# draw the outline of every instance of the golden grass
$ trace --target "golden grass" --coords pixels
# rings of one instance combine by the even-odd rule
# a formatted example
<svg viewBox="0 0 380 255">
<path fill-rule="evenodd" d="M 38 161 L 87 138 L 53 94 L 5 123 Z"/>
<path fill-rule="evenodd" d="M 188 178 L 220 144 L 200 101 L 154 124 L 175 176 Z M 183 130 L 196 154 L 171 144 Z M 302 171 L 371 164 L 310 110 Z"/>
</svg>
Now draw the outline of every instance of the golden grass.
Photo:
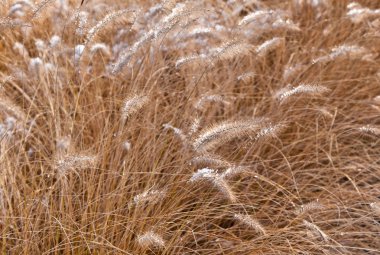
<svg viewBox="0 0 380 255">
<path fill-rule="evenodd" d="M 0 75 L 1 84 L 0 99 L 0 254 L 312 254 L 380 254 L 380 163 L 379 158 L 380 118 L 380 1 L 360 0 L 353 3 L 346 0 L 188 1 L 165 1 L 154 7 L 152 1 L 116 0 L 57 1 L 49 0 L 34 4 L 30 1 L 3 1 L 1 6 Z"/>
</svg>

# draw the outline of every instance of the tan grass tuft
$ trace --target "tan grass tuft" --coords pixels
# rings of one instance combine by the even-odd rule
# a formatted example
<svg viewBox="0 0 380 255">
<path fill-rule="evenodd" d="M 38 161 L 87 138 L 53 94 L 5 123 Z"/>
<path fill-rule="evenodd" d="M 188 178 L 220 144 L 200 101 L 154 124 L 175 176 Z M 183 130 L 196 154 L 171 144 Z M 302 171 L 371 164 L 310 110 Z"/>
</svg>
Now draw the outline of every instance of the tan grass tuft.
<svg viewBox="0 0 380 255">
<path fill-rule="evenodd" d="M 266 234 L 266 232 L 262 225 L 259 222 L 248 215 L 240 214 L 234 214 L 234 218 L 240 222 L 253 229 L 258 233 L 264 235 Z"/>
</svg>

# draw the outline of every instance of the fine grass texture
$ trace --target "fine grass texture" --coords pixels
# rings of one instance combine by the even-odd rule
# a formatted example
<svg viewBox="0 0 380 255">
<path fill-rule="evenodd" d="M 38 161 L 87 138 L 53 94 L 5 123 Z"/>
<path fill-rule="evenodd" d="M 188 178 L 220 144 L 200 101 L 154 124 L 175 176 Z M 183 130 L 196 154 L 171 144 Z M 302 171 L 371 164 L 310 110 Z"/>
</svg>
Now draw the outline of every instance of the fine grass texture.
<svg viewBox="0 0 380 255">
<path fill-rule="evenodd" d="M 374 0 L 235 0 L 151 1 L 143 0 L 81 0 L 1 1 L 0 79 L 0 254 L 131 254 L 286 255 L 380 254 L 380 1 Z"/>
</svg>

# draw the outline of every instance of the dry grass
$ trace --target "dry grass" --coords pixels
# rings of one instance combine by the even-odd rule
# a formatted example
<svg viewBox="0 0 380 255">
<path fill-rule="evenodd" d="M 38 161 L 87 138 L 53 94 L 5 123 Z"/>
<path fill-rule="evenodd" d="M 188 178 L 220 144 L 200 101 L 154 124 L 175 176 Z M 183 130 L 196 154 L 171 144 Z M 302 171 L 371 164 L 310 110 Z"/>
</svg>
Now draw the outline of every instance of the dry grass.
<svg viewBox="0 0 380 255">
<path fill-rule="evenodd" d="M 81 7 L 79 0 L 41 1 L 37 4 L 25 1 L 1 1 L 0 73 L 1 77 L 0 124 L 0 250 L 2 254 L 313 254 L 380 254 L 380 248 L 380 118 L 380 1 L 358 0 L 355 4 L 345 0 L 188 1 L 182 4 L 167 0 L 152 8 L 152 1 L 86 0 Z"/>
</svg>

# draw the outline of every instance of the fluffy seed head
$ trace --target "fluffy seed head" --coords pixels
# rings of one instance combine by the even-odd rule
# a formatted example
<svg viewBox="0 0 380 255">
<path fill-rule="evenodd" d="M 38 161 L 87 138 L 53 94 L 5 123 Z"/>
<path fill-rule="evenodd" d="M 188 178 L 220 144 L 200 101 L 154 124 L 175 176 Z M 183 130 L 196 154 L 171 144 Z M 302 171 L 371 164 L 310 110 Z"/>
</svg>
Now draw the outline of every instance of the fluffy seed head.
<svg viewBox="0 0 380 255">
<path fill-rule="evenodd" d="M 184 65 L 189 63 L 194 62 L 198 63 L 201 62 L 206 59 L 206 55 L 205 54 L 202 54 L 198 55 L 193 55 L 184 57 L 177 60 L 175 65 L 177 69 Z"/>
<path fill-rule="evenodd" d="M 260 45 L 256 48 L 256 52 L 259 56 L 263 56 L 268 52 L 278 47 L 284 43 L 284 38 L 275 37 L 271 39 L 266 41 Z"/>
<path fill-rule="evenodd" d="M 298 215 L 303 214 L 307 212 L 311 212 L 324 209 L 324 206 L 318 200 L 314 201 L 301 205 L 298 209 L 296 209 L 295 213 Z"/>
<path fill-rule="evenodd" d="M 46 49 L 46 45 L 44 41 L 40 39 L 35 39 L 35 45 L 38 51 L 40 51 L 40 52 L 45 50 Z"/>
<path fill-rule="evenodd" d="M 151 189 L 144 192 L 135 196 L 134 197 L 133 199 L 135 204 L 140 204 L 145 202 L 149 202 L 150 204 L 158 202 L 161 199 L 165 197 L 166 193 L 166 191 L 164 190 Z"/>
<path fill-rule="evenodd" d="M 122 53 L 115 64 L 114 64 L 111 74 L 116 74 L 120 72 L 127 64 L 129 64 L 134 54 L 143 46 L 154 38 L 154 34 L 155 34 L 154 30 L 150 30 L 150 31 L 146 33 L 137 41 L 130 47 L 126 50 L 122 52 Z"/>
<path fill-rule="evenodd" d="M 131 97 L 126 99 L 123 104 L 122 110 L 121 111 L 122 119 L 125 120 L 127 119 L 133 114 L 140 110 L 148 101 L 148 97 L 143 95 L 135 95 Z"/>
<path fill-rule="evenodd" d="M 176 135 L 184 142 L 188 141 L 186 136 L 181 129 L 175 127 L 167 123 L 165 124 L 163 124 L 163 126 L 165 130 L 169 129 L 173 130 Z"/>
<path fill-rule="evenodd" d="M 372 125 L 366 125 L 361 127 L 360 128 L 359 126 L 358 131 L 364 134 L 368 134 L 376 136 L 380 136 L 380 128 L 377 127 Z"/>
<path fill-rule="evenodd" d="M 225 105 L 229 105 L 230 103 L 223 98 L 222 96 L 218 95 L 206 95 L 204 96 L 203 96 L 198 100 L 194 106 L 195 108 L 199 110 L 203 109 L 205 103 L 208 102 L 216 102 L 221 103 Z"/>
<path fill-rule="evenodd" d="M 161 4 L 161 6 L 162 8 L 167 10 L 171 10 L 176 6 L 177 2 L 176 0 L 163 0 Z"/>
<path fill-rule="evenodd" d="M 190 182 L 195 182 L 209 178 L 215 178 L 216 176 L 216 171 L 214 169 L 206 168 L 201 168 L 203 169 L 198 169 L 198 171 L 192 175 L 192 176 L 189 181 Z"/>
<path fill-rule="evenodd" d="M 380 202 L 372 202 L 374 203 L 370 203 L 370 207 L 374 213 L 375 213 L 380 216 Z"/>
<path fill-rule="evenodd" d="M 74 61 L 77 63 L 80 59 L 84 51 L 85 47 L 85 45 L 79 44 L 80 45 L 76 45 L 74 49 Z"/>
<path fill-rule="evenodd" d="M 240 222 L 251 228 L 257 232 L 258 233 L 264 235 L 266 234 L 266 232 L 262 225 L 256 220 L 251 217 L 251 216 L 243 214 L 234 214 L 234 218 Z"/>
<path fill-rule="evenodd" d="M 322 231 L 318 226 L 306 220 L 303 220 L 303 224 L 310 230 L 312 234 L 318 238 L 322 239 L 325 243 L 326 242 L 330 240 L 329 236 Z"/>
<path fill-rule="evenodd" d="M 255 73 L 253 72 L 246 72 L 248 73 L 244 73 L 238 76 L 237 79 L 239 81 L 244 81 L 242 82 L 247 83 L 251 81 L 253 81 L 251 80 L 255 77 Z"/>
<path fill-rule="evenodd" d="M 201 119 L 199 118 L 194 118 L 191 124 L 190 129 L 188 133 L 189 136 L 193 135 L 193 134 L 199 130 L 201 123 Z"/>
<path fill-rule="evenodd" d="M 68 155 L 61 159 L 56 162 L 55 168 L 58 172 L 59 175 L 64 175 L 68 170 L 73 169 L 75 170 L 87 168 L 93 166 L 96 161 L 97 157 L 93 155 Z"/>
<path fill-rule="evenodd" d="M 238 166 L 232 166 L 228 168 L 219 176 L 222 178 L 226 179 L 231 178 L 247 171 L 248 170 L 244 167 Z"/>
<path fill-rule="evenodd" d="M 163 238 L 158 234 L 152 231 L 149 231 L 137 237 L 137 239 L 138 243 L 143 247 L 156 247 L 161 248 L 165 247 L 165 242 Z"/>
<path fill-rule="evenodd" d="M 213 30 L 211 28 L 207 27 L 198 26 L 191 29 L 184 37 L 185 39 L 191 37 L 196 37 L 200 36 L 211 35 L 213 34 Z"/>
<path fill-rule="evenodd" d="M 273 137 L 277 137 L 278 134 L 287 127 L 287 125 L 283 123 L 279 123 L 277 124 L 270 124 L 264 127 L 259 130 L 256 136 L 256 140 L 269 138 Z"/>
<path fill-rule="evenodd" d="M 200 151 L 205 150 L 211 147 L 235 138 L 245 136 L 256 132 L 260 127 L 262 120 L 258 119 L 259 120 L 238 121 L 224 122 L 213 126 L 202 131 L 194 141 L 193 146 L 196 151 Z"/>
<path fill-rule="evenodd" d="M 230 166 L 231 164 L 225 160 L 217 156 L 211 155 L 201 155 L 203 156 L 198 156 L 191 159 L 190 164 L 193 165 L 208 165 L 208 166 L 212 165 L 220 167 L 223 166 Z"/>
<path fill-rule="evenodd" d="M 217 60 L 226 60 L 239 56 L 246 55 L 250 53 L 253 47 L 249 44 L 241 41 L 242 40 L 235 40 L 235 39 L 221 45 L 221 46 L 210 50 L 210 54 L 208 56 L 211 62 L 215 62 Z"/>
<path fill-rule="evenodd" d="M 75 18 L 76 26 L 77 24 L 76 30 L 76 34 L 80 35 L 81 36 L 85 34 L 86 32 L 86 28 L 88 20 L 89 13 L 84 11 L 81 11 L 77 13 L 76 14 L 74 18 Z"/>
<path fill-rule="evenodd" d="M 56 145 L 57 150 L 67 150 L 69 147 L 71 143 L 71 139 L 70 136 L 64 136 L 66 137 L 62 137 L 57 140 Z"/>
<path fill-rule="evenodd" d="M 267 20 L 271 17 L 277 14 L 275 10 L 259 10 L 246 15 L 243 19 L 242 18 L 238 24 L 240 26 L 242 26 L 252 22 L 255 23 L 262 22 Z"/>
<path fill-rule="evenodd" d="M 276 96 L 281 103 L 285 102 L 287 100 L 293 96 L 298 94 L 302 94 L 317 95 L 328 92 L 331 90 L 323 86 L 311 84 L 300 84 L 299 86 L 287 88 L 281 90 L 276 93 Z"/>
<path fill-rule="evenodd" d="M 215 187 L 215 188 L 219 190 L 227 200 L 233 203 L 237 201 L 237 199 L 234 194 L 227 182 L 222 178 L 219 177 L 219 176 L 216 178 L 210 179 Z"/>
<path fill-rule="evenodd" d="M 355 59 L 360 59 L 365 61 L 367 60 L 371 60 L 374 56 L 367 48 L 360 46 L 356 45 L 352 45 L 344 44 L 332 48 L 330 53 L 328 55 L 322 56 L 313 60 L 312 63 L 324 63 L 337 59 L 342 59 L 346 58 L 354 60 Z"/>
<path fill-rule="evenodd" d="M 43 61 L 38 57 L 36 58 L 31 58 L 29 62 L 29 71 L 33 73 L 38 74 L 39 70 L 41 70 L 41 68 L 43 65 Z"/>
<path fill-rule="evenodd" d="M 53 35 L 50 40 L 49 43 L 50 47 L 56 47 L 61 41 L 61 40 L 60 36 L 56 35 Z"/>
<path fill-rule="evenodd" d="M 125 10 L 120 10 L 112 12 L 108 14 L 100 21 L 93 27 L 89 30 L 86 36 L 86 44 L 90 43 L 96 36 L 100 31 L 110 23 L 116 19 L 127 14 L 128 13 L 132 12 L 133 14 L 133 16 L 131 22 L 132 24 L 136 18 L 136 15 L 134 10 L 124 9 Z"/>
<path fill-rule="evenodd" d="M 91 54 L 95 54 L 97 52 L 101 52 L 105 55 L 110 56 L 111 54 L 109 47 L 109 46 L 103 43 L 97 43 L 92 45 L 90 50 Z"/>
<path fill-rule="evenodd" d="M 362 22 L 372 17 L 379 17 L 380 15 L 380 9 L 375 9 L 375 10 L 367 8 L 362 7 L 359 3 L 354 2 L 347 4 L 347 8 L 348 10 L 347 15 L 353 23 L 357 24 Z"/>
<path fill-rule="evenodd" d="M 26 115 L 24 111 L 17 105 L 14 103 L 9 99 L 5 97 L 1 97 L 0 100 L 0 108 L 3 112 L 4 111 L 13 116 L 19 120 L 24 121 L 26 120 Z"/>
<path fill-rule="evenodd" d="M 285 19 L 279 18 L 272 24 L 273 28 L 280 29 L 288 30 L 293 31 L 301 31 L 300 27 L 293 22 L 293 21 L 289 19 Z"/>
<path fill-rule="evenodd" d="M 123 148 L 127 151 L 131 150 L 132 146 L 130 142 L 129 141 L 125 141 L 123 144 Z"/>
</svg>

